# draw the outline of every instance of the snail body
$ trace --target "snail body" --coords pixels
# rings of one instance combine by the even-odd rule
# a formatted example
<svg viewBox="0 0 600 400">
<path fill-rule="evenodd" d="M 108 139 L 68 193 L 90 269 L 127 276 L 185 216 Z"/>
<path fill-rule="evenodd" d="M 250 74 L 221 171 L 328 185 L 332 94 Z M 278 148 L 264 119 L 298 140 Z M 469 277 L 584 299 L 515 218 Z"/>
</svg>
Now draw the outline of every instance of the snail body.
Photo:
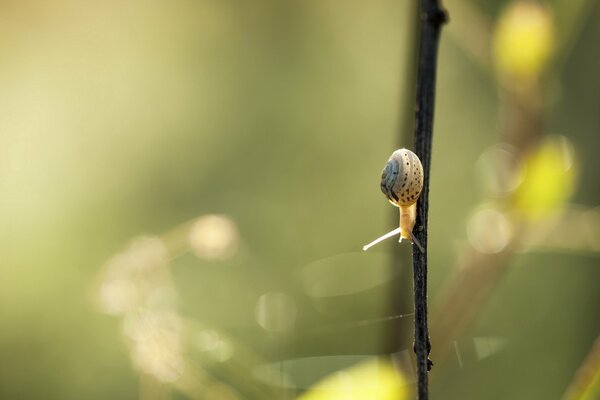
<svg viewBox="0 0 600 400">
<path fill-rule="evenodd" d="M 412 233 L 416 220 L 416 203 L 421 193 L 423 186 L 423 167 L 418 157 L 410 150 L 404 148 L 395 151 L 388 160 L 382 172 L 380 186 L 382 191 L 392 205 L 399 207 L 400 215 L 399 228 L 395 229 L 363 247 L 365 251 L 370 247 L 386 239 L 399 233 L 401 242 L 404 239 L 409 240 L 417 245 L 423 251 L 422 247 Z"/>
</svg>

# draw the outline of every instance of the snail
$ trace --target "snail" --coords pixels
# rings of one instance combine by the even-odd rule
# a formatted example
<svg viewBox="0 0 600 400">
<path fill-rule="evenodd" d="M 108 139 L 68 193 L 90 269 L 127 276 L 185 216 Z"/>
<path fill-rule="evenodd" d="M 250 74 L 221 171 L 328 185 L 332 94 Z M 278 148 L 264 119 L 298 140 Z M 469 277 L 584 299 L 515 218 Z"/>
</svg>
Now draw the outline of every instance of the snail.
<svg viewBox="0 0 600 400">
<path fill-rule="evenodd" d="M 423 186 L 423 167 L 418 157 L 410 150 L 403 148 L 394 152 L 389 159 L 382 172 L 381 179 L 381 190 L 386 196 L 392 205 L 399 207 L 400 214 L 399 227 L 364 246 L 363 248 L 364 252 L 374 245 L 384 240 L 397 234 L 400 234 L 399 243 L 403 239 L 410 240 L 423 252 L 423 248 L 412 233 L 416 220 L 416 203 L 421 193 Z"/>
</svg>

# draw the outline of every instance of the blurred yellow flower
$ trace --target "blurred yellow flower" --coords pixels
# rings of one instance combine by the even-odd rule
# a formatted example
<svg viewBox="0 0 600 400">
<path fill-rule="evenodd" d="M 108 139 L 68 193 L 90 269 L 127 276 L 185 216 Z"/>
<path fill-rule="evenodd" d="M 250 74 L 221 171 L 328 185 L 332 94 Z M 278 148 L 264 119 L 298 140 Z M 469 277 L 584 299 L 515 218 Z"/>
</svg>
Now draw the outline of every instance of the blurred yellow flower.
<svg viewBox="0 0 600 400">
<path fill-rule="evenodd" d="M 529 80 L 536 77 L 540 73 L 551 56 L 554 42 L 554 29 L 552 16 L 548 9 L 537 2 L 529 1 L 515 1 L 500 16 L 493 39 L 494 54 L 497 69 L 502 74 L 522 80 Z"/>
<path fill-rule="evenodd" d="M 541 217 L 554 210 L 565 205 L 574 189 L 576 174 L 576 166 L 574 150 L 568 139 L 563 136 L 550 136 L 544 140 L 536 150 L 525 159 L 524 176 L 522 183 L 515 193 L 515 206 L 529 218 Z"/>
<path fill-rule="evenodd" d="M 299 400 L 362 400 L 366 399 L 391 400 L 401 400 L 410 398 L 410 390 L 404 377 L 389 362 L 378 359 L 373 359 L 336 372 L 322 380 L 306 393 L 299 397 Z"/>
</svg>

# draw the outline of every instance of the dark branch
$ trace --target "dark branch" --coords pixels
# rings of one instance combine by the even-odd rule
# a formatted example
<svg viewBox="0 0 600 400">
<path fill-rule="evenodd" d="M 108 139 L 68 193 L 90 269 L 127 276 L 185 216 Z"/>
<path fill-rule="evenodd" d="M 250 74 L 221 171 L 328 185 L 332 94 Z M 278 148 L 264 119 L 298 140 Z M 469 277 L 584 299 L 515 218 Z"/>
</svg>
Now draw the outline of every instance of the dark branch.
<svg viewBox="0 0 600 400">
<path fill-rule="evenodd" d="M 429 187 L 433 123 L 434 115 L 436 72 L 438 44 L 442 25 L 447 21 L 447 14 L 440 4 L 439 0 L 421 0 L 421 24 L 418 69 L 414 145 L 415 152 L 422 162 L 424 173 L 424 180 L 423 189 L 417 204 L 417 216 L 414 234 L 425 250 L 422 252 L 413 245 L 414 300 L 415 306 L 415 334 L 414 349 L 416 354 L 418 382 L 418 400 L 428 399 L 428 372 L 433 364 L 429 359 L 430 346 L 427 319 L 427 252 L 428 240 L 427 229 L 428 225 Z"/>
</svg>

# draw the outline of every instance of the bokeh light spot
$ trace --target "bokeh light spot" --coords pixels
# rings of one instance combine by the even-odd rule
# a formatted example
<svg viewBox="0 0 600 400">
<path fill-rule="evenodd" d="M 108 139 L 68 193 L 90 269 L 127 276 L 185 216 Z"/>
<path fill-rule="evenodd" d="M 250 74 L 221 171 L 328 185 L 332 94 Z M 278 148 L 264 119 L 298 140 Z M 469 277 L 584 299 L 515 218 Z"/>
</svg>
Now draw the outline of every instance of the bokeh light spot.
<svg viewBox="0 0 600 400">
<path fill-rule="evenodd" d="M 259 325 L 264 329 L 272 333 L 284 333 L 290 330 L 295 324 L 297 313 L 296 305 L 293 299 L 285 293 L 273 292 L 261 295 L 257 302 L 255 309 L 255 318 Z"/>
<path fill-rule="evenodd" d="M 479 158 L 477 164 L 477 168 L 482 177 L 487 190 L 494 196 L 500 197 L 508 194 L 515 190 L 523 180 L 523 165 L 514 147 L 507 144 L 499 144 L 491 147 L 484 152 Z"/>
<path fill-rule="evenodd" d="M 467 230 L 467 234 L 469 242 L 475 249 L 482 253 L 497 253 L 503 250 L 508 244 L 512 236 L 512 228 L 510 222 L 506 216 L 498 210 L 490 208 L 487 208 L 476 211 L 469 219 Z"/>
<path fill-rule="evenodd" d="M 218 332 L 214 330 L 207 330 L 202 331 L 195 336 L 195 344 L 198 349 L 216 361 L 222 362 L 226 361 L 232 357 L 234 352 L 231 342 L 225 338 Z"/>
<path fill-rule="evenodd" d="M 225 260 L 230 258 L 236 254 L 239 243 L 239 236 L 237 227 L 234 221 L 228 216 L 215 214 L 213 215 L 206 215 L 197 219 L 190 230 L 189 239 L 192 250 L 199 257 L 206 260 Z"/>
<path fill-rule="evenodd" d="M 472 339 L 478 359 L 481 360 L 492 356 L 497 353 L 505 346 L 507 341 L 505 338 L 497 337 L 476 337 Z"/>
</svg>

